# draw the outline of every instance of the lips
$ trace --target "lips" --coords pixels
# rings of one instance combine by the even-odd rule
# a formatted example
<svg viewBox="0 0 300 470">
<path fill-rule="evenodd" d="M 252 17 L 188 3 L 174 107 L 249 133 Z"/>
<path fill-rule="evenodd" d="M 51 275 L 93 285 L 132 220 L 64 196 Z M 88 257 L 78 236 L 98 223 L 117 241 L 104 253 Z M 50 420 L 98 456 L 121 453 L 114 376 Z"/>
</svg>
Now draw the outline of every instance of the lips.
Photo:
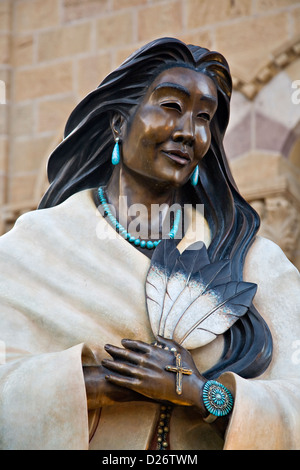
<svg viewBox="0 0 300 470">
<path fill-rule="evenodd" d="M 183 151 L 179 149 L 167 149 L 161 151 L 169 158 L 175 162 L 183 166 L 188 164 L 191 162 L 191 158 L 188 152 Z"/>
</svg>

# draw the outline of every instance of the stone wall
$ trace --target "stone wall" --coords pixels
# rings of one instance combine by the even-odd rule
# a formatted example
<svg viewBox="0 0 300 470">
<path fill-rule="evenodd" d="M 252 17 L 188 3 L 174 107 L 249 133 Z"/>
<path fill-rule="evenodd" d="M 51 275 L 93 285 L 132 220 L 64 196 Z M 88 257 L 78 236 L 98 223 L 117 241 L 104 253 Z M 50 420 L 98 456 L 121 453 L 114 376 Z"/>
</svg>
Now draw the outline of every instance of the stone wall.
<svg viewBox="0 0 300 470">
<path fill-rule="evenodd" d="M 2 232 L 8 229 L 19 214 L 35 207 L 46 185 L 45 168 L 48 155 L 62 137 L 64 123 L 75 104 L 100 83 L 105 76 L 139 46 L 157 37 L 169 35 L 222 52 L 228 60 L 232 71 L 235 91 L 232 102 L 232 116 L 226 140 L 226 148 L 235 174 L 247 198 L 263 210 L 263 217 L 266 222 L 267 198 L 280 197 L 292 204 L 298 215 L 300 197 L 295 188 L 299 185 L 299 143 L 300 104 L 292 102 L 292 84 L 300 78 L 300 41 L 300 2 L 292 0 L 0 0 L 0 80 L 6 84 L 6 105 L 0 104 L 0 203 L 2 218 Z M 281 167 L 275 163 L 283 159 L 286 166 L 286 185 L 279 188 L 277 174 Z M 296 237 L 290 257 L 296 264 L 299 238 Z M 266 181 L 270 182 L 270 167 L 274 184 L 268 195 L 263 191 Z M 263 175 L 259 162 L 260 154 L 265 162 Z M 252 165 L 253 153 L 258 156 L 257 166 Z"/>
</svg>

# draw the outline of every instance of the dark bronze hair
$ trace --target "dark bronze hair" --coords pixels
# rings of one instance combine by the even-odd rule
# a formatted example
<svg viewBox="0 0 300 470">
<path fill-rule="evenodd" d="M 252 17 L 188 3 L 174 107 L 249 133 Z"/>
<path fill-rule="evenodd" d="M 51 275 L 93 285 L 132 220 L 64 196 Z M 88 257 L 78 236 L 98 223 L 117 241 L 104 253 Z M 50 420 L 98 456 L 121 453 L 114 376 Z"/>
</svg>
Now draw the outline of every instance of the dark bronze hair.
<svg viewBox="0 0 300 470">
<path fill-rule="evenodd" d="M 208 75 L 215 83 L 218 93 L 218 107 L 211 124 L 212 139 L 209 150 L 201 162 L 199 184 L 194 189 L 189 182 L 184 187 L 186 198 L 193 203 L 203 203 L 205 207 L 205 214 L 212 233 L 212 240 L 208 250 L 211 260 L 231 258 L 234 269 L 233 277 L 237 280 L 242 280 L 244 261 L 249 248 L 254 240 L 259 226 L 259 216 L 239 193 L 229 168 L 223 145 L 223 140 L 229 118 L 229 107 L 232 89 L 231 76 L 227 62 L 221 54 L 204 48 L 186 44 L 174 38 L 162 38 L 149 43 L 130 56 L 121 66 L 107 76 L 99 86 L 81 101 L 71 114 L 65 128 L 64 139 L 51 155 L 48 164 L 48 174 L 50 185 L 38 208 L 45 208 L 57 205 L 78 191 L 107 184 L 112 172 L 111 156 L 114 140 L 110 124 L 112 115 L 116 112 L 120 113 L 127 119 L 140 102 L 149 86 L 162 70 L 172 67 L 189 67 Z M 208 378 L 215 377 L 228 369 L 248 378 L 260 375 L 267 367 L 272 357 L 272 338 L 268 327 L 253 305 L 245 316 L 236 322 L 225 335 L 225 343 L 224 352 L 219 362 L 204 375 Z"/>
</svg>

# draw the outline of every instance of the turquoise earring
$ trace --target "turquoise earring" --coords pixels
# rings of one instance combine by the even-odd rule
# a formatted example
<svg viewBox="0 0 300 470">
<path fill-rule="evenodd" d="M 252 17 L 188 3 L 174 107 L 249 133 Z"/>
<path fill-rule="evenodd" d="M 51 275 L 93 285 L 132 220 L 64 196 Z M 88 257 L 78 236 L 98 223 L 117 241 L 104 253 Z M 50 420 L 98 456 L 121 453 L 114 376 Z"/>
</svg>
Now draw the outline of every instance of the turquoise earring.
<svg viewBox="0 0 300 470">
<path fill-rule="evenodd" d="M 119 164 L 120 160 L 120 153 L 119 142 L 119 138 L 117 137 L 115 141 L 115 145 L 113 149 L 111 160 L 113 165 L 115 165 Z"/>
<path fill-rule="evenodd" d="M 198 165 L 197 165 L 193 173 L 190 178 L 191 180 L 192 185 L 195 186 L 197 185 L 199 176 L 199 169 Z"/>
</svg>

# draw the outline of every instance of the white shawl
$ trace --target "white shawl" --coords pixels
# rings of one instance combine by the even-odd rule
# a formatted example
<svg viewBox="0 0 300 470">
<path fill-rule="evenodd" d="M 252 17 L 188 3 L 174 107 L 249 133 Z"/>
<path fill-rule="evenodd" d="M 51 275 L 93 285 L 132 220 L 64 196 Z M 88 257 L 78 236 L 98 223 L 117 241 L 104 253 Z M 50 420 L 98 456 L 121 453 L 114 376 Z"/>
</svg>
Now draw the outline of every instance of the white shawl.
<svg viewBox="0 0 300 470">
<path fill-rule="evenodd" d="M 0 238 L 0 363 L 0 449 L 146 449 L 155 424 L 159 407 L 145 402 L 123 404 L 103 409 L 93 439 L 89 443 L 89 428 L 94 418 L 88 415 L 82 364 L 95 363 L 106 356 L 102 346 L 107 343 L 119 345 L 122 338 L 132 338 L 150 342 L 154 340 L 147 314 L 145 299 L 145 282 L 150 260 L 120 237 L 100 239 L 99 234 L 112 229 L 96 210 L 90 190 L 75 195 L 59 206 L 22 215 L 12 230 Z M 235 393 L 235 405 L 224 443 L 215 433 L 211 426 L 202 422 L 187 408 L 176 407 L 171 424 L 171 449 L 300 449 L 300 288 L 299 273 L 274 243 L 258 237 L 248 253 L 245 265 L 244 280 L 258 284 L 258 290 L 254 300 L 255 306 L 271 328 L 274 344 L 274 357 L 267 371 L 259 379 L 247 380 L 228 372 L 219 379 Z M 222 351 L 223 339 L 219 338 L 192 353 L 200 371 L 204 371 L 217 361 Z"/>
</svg>

